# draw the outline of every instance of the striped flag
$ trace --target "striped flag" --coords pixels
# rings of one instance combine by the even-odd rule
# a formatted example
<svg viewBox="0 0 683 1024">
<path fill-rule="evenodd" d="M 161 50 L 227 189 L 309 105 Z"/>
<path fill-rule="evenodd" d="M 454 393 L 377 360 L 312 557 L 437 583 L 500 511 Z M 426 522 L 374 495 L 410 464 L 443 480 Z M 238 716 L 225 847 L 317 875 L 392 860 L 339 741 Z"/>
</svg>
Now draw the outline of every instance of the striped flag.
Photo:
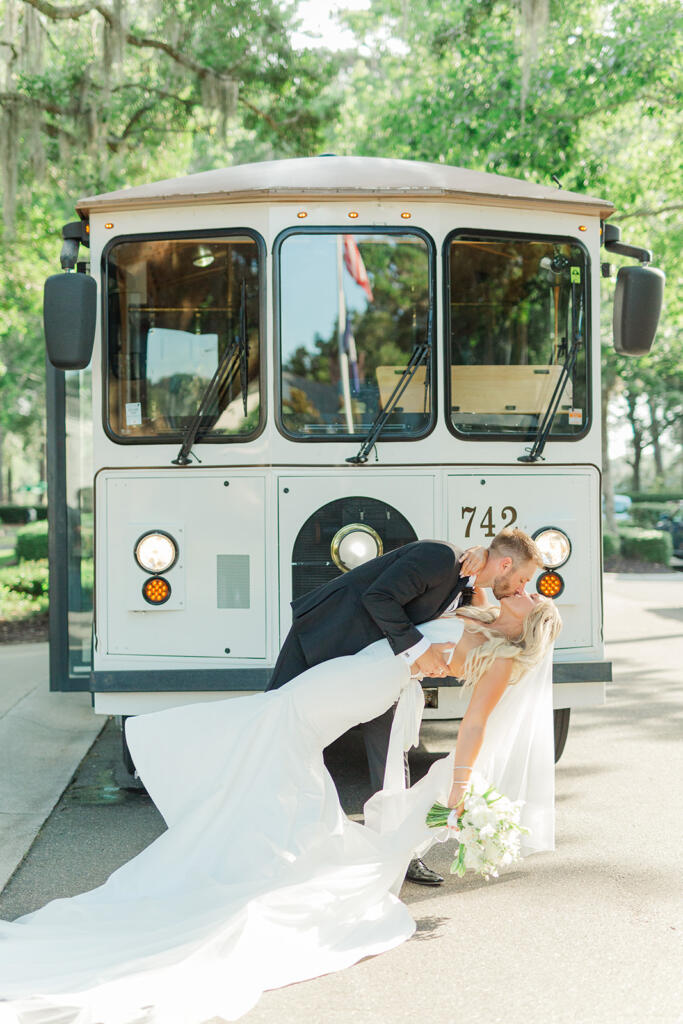
<svg viewBox="0 0 683 1024">
<path fill-rule="evenodd" d="M 351 235 L 343 235 L 343 256 L 346 269 L 358 285 L 362 287 L 370 302 L 374 301 L 374 297 L 370 284 L 367 272 L 360 252 L 353 236 Z"/>
<path fill-rule="evenodd" d="M 356 345 L 351 325 L 350 317 L 347 312 L 344 334 L 343 337 L 343 350 L 347 356 L 349 361 L 349 367 L 353 389 L 355 395 L 359 394 L 359 374 Z"/>
</svg>

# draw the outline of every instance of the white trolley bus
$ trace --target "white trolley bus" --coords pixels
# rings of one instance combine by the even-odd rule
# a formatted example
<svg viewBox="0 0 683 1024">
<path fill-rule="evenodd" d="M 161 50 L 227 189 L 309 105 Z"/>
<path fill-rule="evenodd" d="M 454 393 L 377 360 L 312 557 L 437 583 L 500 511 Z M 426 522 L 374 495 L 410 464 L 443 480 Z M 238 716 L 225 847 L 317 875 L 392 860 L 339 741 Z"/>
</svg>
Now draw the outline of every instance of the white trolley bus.
<svg viewBox="0 0 683 1024">
<path fill-rule="evenodd" d="M 51 687 L 91 690 L 95 713 L 125 716 L 186 702 L 263 690 L 290 622 L 290 601 L 363 560 L 418 538 L 443 538 L 462 546 L 487 543 L 502 526 L 517 525 L 538 539 L 548 566 L 533 584 L 557 601 L 565 624 L 555 652 L 556 749 L 561 753 L 572 707 L 600 704 L 611 672 L 603 651 L 601 578 L 599 281 L 602 245 L 640 261 L 618 273 L 614 340 L 621 352 L 643 353 L 653 342 L 663 284 L 646 251 L 623 245 L 605 220 L 613 210 L 610 202 L 500 176 L 411 161 L 328 156 L 237 166 L 82 199 L 76 206 L 80 219 L 63 227 L 62 273 L 47 280 L 45 293 L 50 467 Z M 427 717 L 458 719 L 464 711 L 458 680 L 430 681 Z"/>
</svg>

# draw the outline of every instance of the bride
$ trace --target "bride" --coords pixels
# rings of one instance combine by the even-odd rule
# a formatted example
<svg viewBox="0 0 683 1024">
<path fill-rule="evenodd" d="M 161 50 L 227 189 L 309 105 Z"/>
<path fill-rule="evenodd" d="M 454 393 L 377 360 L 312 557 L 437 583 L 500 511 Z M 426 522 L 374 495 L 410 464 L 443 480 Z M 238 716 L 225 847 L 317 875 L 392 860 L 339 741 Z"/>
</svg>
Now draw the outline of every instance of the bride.
<svg viewBox="0 0 683 1024">
<path fill-rule="evenodd" d="M 422 687 L 402 658 L 382 639 L 357 654 L 318 664 L 279 689 L 257 695 L 179 707 L 127 720 L 127 740 L 140 776 L 168 826 L 165 833 L 96 889 L 69 899 L 58 899 L 12 923 L 0 922 L 0 1024 L 200 1024 L 211 1019 L 233 1021 L 249 1011 L 263 991 L 337 970 L 398 945 L 412 935 L 416 924 L 397 895 L 408 861 L 438 838 L 425 824 L 426 813 L 436 799 L 458 807 L 473 766 L 510 798 L 525 800 L 521 823 L 530 829 L 522 853 L 553 848 L 552 644 L 560 629 L 559 614 L 550 600 L 524 594 L 503 598 L 500 609 L 468 607 L 419 628 L 432 642 L 440 644 L 453 674 L 463 676 L 472 693 L 453 754 L 434 763 L 426 776 L 406 791 L 402 752 L 417 741 L 423 702 Z M 323 748 L 352 726 L 376 717 L 398 700 L 383 788 L 365 806 L 365 826 L 346 818 L 323 760 Z"/>
</svg>

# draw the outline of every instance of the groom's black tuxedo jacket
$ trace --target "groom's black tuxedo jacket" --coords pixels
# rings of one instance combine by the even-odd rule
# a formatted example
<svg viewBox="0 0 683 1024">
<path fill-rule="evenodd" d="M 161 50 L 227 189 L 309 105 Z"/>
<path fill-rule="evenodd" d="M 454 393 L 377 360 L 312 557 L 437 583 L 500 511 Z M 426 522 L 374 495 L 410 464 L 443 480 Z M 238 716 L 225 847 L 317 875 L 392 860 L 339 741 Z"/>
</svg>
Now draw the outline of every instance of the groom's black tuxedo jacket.
<svg viewBox="0 0 683 1024">
<path fill-rule="evenodd" d="M 416 625 L 440 616 L 460 592 L 463 596 L 462 604 L 470 603 L 472 594 L 466 578 L 460 577 L 460 550 L 447 542 L 424 540 L 410 543 L 362 565 L 315 589 L 292 603 L 293 623 L 267 688 L 276 688 L 293 677 L 297 657 L 303 663 L 298 668 L 310 667 L 332 658 L 356 653 L 372 642 L 385 637 L 396 655 L 406 650 L 422 639 Z"/>
</svg>

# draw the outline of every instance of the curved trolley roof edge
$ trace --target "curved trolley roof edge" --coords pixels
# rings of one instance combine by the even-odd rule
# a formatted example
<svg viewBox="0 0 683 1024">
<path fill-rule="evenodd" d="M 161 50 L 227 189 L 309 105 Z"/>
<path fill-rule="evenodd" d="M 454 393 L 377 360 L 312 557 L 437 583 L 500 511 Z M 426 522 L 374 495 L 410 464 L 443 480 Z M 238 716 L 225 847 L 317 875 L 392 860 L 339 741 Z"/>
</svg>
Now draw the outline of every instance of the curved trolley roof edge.
<svg viewBox="0 0 683 1024">
<path fill-rule="evenodd" d="M 501 175 L 425 162 L 370 157 L 330 156 L 278 160 L 232 166 L 128 188 L 80 199 L 75 207 L 83 218 L 92 213 L 175 205 L 265 201 L 274 199 L 295 200 L 358 198 L 405 199 L 410 201 L 447 199 L 499 206 L 559 210 L 607 218 L 615 208 L 609 201 Z"/>
</svg>

